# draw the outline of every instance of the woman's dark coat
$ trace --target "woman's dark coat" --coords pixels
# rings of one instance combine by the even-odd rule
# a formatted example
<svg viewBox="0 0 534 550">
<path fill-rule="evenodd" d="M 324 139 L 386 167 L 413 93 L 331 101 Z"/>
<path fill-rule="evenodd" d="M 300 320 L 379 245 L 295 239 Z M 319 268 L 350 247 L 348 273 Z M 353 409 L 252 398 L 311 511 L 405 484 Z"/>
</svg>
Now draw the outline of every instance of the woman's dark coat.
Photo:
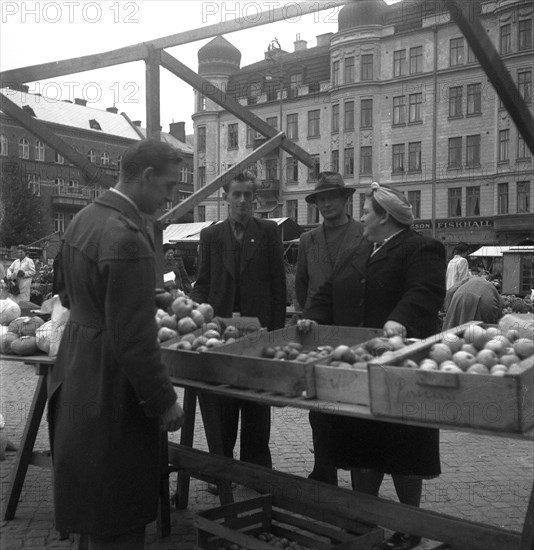
<svg viewBox="0 0 534 550">
<path fill-rule="evenodd" d="M 53 457 L 56 530 L 102 536 L 118 534 L 149 523 L 156 518 L 160 469 L 159 416 L 175 402 L 176 394 L 160 358 L 155 319 L 155 264 L 152 242 L 146 230 L 145 221 L 132 204 L 115 192 L 109 191 L 77 215 L 65 233 L 57 281 L 61 301 L 70 311 L 70 319 L 63 336 L 49 385 L 49 421 Z"/>
<path fill-rule="evenodd" d="M 347 251 L 330 278 L 314 297 L 304 316 L 324 324 L 381 328 L 389 320 L 396 321 L 407 327 L 407 337 L 423 338 L 438 332 L 438 314 L 445 295 L 446 254 L 443 245 L 436 240 L 424 237 L 411 230 L 405 230 L 389 241 L 371 257 L 373 246 L 362 241 L 351 250 Z M 338 417 L 332 417 L 332 459 L 338 466 L 369 468 L 388 473 L 434 476 L 439 474 L 439 432 L 433 429 L 413 427 L 383 422 Z"/>
</svg>

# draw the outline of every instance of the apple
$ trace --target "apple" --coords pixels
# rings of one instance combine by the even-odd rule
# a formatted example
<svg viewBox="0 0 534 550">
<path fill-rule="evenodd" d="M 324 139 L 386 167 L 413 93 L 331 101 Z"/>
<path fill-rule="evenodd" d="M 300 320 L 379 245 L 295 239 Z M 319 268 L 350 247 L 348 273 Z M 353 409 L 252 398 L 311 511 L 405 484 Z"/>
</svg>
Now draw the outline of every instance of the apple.
<svg viewBox="0 0 534 550">
<path fill-rule="evenodd" d="M 273 347 L 269 346 L 265 346 L 262 350 L 261 352 L 261 356 L 267 358 L 274 358 L 276 351 Z M 226 342 L 228 343 L 228 339 Z"/>
<path fill-rule="evenodd" d="M 187 341 L 192 344 L 195 340 L 196 339 L 196 335 L 192 333 L 188 333 L 188 334 L 183 335 L 180 340 L 181 341 Z"/>
<path fill-rule="evenodd" d="M 465 343 L 464 339 L 455 334 L 449 334 L 451 333 L 445 335 L 445 337 L 442 342 L 448 346 L 453 354 L 460 350 Z"/>
<path fill-rule="evenodd" d="M 475 364 L 476 360 L 474 355 L 468 352 L 460 350 L 455 353 L 452 357 L 452 359 L 456 365 L 464 371 L 468 371 L 469 367 Z"/>
<path fill-rule="evenodd" d="M 534 341 L 528 338 L 518 338 L 513 344 L 513 348 L 516 354 L 522 359 L 524 359 L 534 354 Z"/>
<path fill-rule="evenodd" d="M 193 309 L 191 312 L 190 316 L 193 320 L 195 322 L 196 326 L 200 328 L 205 323 L 205 319 L 202 313 L 197 309 Z"/>
<path fill-rule="evenodd" d="M 490 368 L 490 372 L 492 375 L 495 374 L 496 371 L 501 370 L 505 372 L 506 373 L 508 372 L 508 368 L 505 365 L 501 364 L 495 364 Z"/>
<path fill-rule="evenodd" d="M 511 342 L 502 335 L 493 338 L 486 343 L 484 347 L 486 349 L 490 349 L 494 351 L 497 355 L 501 355 L 511 346 Z"/>
<path fill-rule="evenodd" d="M 211 338 L 215 338 L 220 339 L 220 335 L 221 336 L 219 332 L 215 330 L 208 330 L 203 333 L 205 337 L 209 339 Z"/>
<path fill-rule="evenodd" d="M 207 348 L 211 348 L 219 346 L 223 344 L 225 342 L 223 342 L 218 338 L 217 338 L 211 337 L 213 338 L 208 338 L 208 339 L 205 344 Z"/>
<path fill-rule="evenodd" d="M 336 360 L 341 360 L 345 353 L 349 352 L 350 350 L 349 346 L 345 345 L 339 345 L 333 350 L 332 355 L 333 359 Z"/>
<path fill-rule="evenodd" d="M 214 311 L 212 306 L 210 304 L 206 303 L 202 303 L 197 306 L 197 310 L 202 314 L 205 320 L 205 321 L 209 323 L 213 319 L 214 315 Z"/>
<path fill-rule="evenodd" d="M 184 334 L 192 332 L 197 329 L 197 325 L 196 324 L 192 318 L 188 316 L 182 318 L 180 318 L 177 325 L 178 331 L 180 334 Z"/>
<path fill-rule="evenodd" d="M 174 345 L 175 349 L 179 349 L 187 351 L 192 350 L 192 343 L 186 340 L 181 340 L 181 341 Z"/>
<path fill-rule="evenodd" d="M 432 345 L 429 352 L 429 358 L 434 360 L 439 364 L 443 363 L 443 362 L 452 358 L 452 354 L 451 350 L 447 344 L 443 343 L 437 343 Z"/>
<path fill-rule="evenodd" d="M 352 364 L 344 361 L 340 361 L 338 365 L 338 368 L 352 369 Z"/>
<path fill-rule="evenodd" d="M 438 366 L 437 362 L 432 359 L 427 358 L 423 360 L 420 364 L 419 368 L 422 370 L 431 370 L 435 371 L 438 370 Z"/>
<path fill-rule="evenodd" d="M 462 345 L 461 350 L 462 351 L 464 351 L 476 356 L 479 350 L 472 344 L 470 344 L 466 343 Z"/>
<path fill-rule="evenodd" d="M 208 339 L 205 336 L 201 335 L 197 337 L 196 337 L 194 341 L 192 343 L 192 349 L 198 351 L 200 347 L 203 347 L 207 349 L 206 347 L 206 343 Z"/>
<path fill-rule="evenodd" d="M 489 369 L 484 365 L 480 363 L 475 363 L 468 367 L 468 368 L 466 372 L 468 373 L 475 374 L 484 374 L 489 375 L 490 373 Z"/>
<path fill-rule="evenodd" d="M 478 325 L 470 325 L 465 331 L 463 336 L 466 343 L 473 344 L 478 350 L 482 349 L 489 338 L 487 337 L 486 330 L 482 327 Z"/>
<path fill-rule="evenodd" d="M 390 343 L 388 338 L 382 337 L 376 337 L 369 340 L 366 344 L 366 348 L 368 352 L 372 355 L 376 357 L 382 355 L 386 351 L 391 351 L 392 349 L 391 343 Z"/>
<path fill-rule="evenodd" d="M 391 345 L 393 350 L 396 350 L 405 347 L 405 345 L 404 341 L 402 337 L 398 335 L 389 338 L 389 342 Z"/>
<path fill-rule="evenodd" d="M 194 308 L 194 302 L 187 298 L 183 297 L 179 297 L 173 302 L 172 306 L 172 310 L 175 315 L 179 319 L 186 317 L 189 317 Z"/>
<path fill-rule="evenodd" d="M 353 362 L 352 368 L 360 370 L 367 370 L 367 363 L 363 361 L 358 361 L 354 363 Z M 413 368 L 417 368 L 417 364 L 416 363 L 416 367 Z"/>
<path fill-rule="evenodd" d="M 159 326 L 163 327 L 172 328 L 170 329 L 176 330 L 177 326 L 177 321 L 175 317 L 170 315 L 165 315 L 165 316 L 161 318 L 160 323 L 162 324 Z"/>
<path fill-rule="evenodd" d="M 197 348 L 196 349 L 195 351 L 199 352 L 203 352 L 209 349 L 209 348 L 206 347 L 208 346 L 202 345 Z"/>
<path fill-rule="evenodd" d="M 489 368 L 498 363 L 498 358 L 493 350 L 485 349 L 481 349 L 478 353 L 476 357 L 476 361 L 483 364 Z"/>
<path fill-rule="evenodd" d="M 522 367 L 518 365 L 520 364 L 514 363 L 516 364 L 512 364 L 508 369 L 508 374 L 511 375 L 516 375 L 521 374 L 523 373 L 525 369 Z"/>
<path fill-rule="evenodd" d="M 488 339 L 492 339 L 497 337 L 502 336 L 502 332 L 498 327 L 494 326 L 489 326 L 486 330 L 486 332 Z"/>
<path fill-rule="evenodd" d="M 239 330 L 238 328 L 232 325 L 228 325 L 224 331 L 222 336 L 225 341 L 229 338 L 233 338 L 238 339 L 240 335 Z"/>
<path fill-rule="evenodd" d="M 155 299 L 155 303 L 157 307 L 163 309 L 163 310 L 167 310 L 171 305 L 173 301 L 173 296 L 168 292 L 161 292 L 156 294 Z"/>
<path fill-rule="evenodd" d="M 402 362 L 401 366 L 405 368 L 419 368 L 419 366 L 414 360 L 410 359 L 406 359 Z"/>
<path fill-rule="evenodd" d="M 445 364 L 441 367 L 440 368 L 440 372 L 461 373 L 463 372 L 463 370 L 452 362 L 445 362 Z"/>
<path fill-rule="evenodd" d="M 158 332 L 158 339 L 162 342 L 173 338 L 177 336 L 178 334 L 176 331 L 167 327 L 161 327 Z"/>
<path fill-rule="evenodd" d="M 509 367 L 514 364 L 520 362 L 520 358 L 516 355 L 513 353 L 506 353 L 499 358 L 500 364 L 502 364 L 508 367 Z"/>
<path fill-rule="evenodd" d="M 508 340 L 513 343 L 513 342 L 519 338 L 519 331 L 516 329 L 511 329 L 507 331 L 505 335 Z"/>
</svg>

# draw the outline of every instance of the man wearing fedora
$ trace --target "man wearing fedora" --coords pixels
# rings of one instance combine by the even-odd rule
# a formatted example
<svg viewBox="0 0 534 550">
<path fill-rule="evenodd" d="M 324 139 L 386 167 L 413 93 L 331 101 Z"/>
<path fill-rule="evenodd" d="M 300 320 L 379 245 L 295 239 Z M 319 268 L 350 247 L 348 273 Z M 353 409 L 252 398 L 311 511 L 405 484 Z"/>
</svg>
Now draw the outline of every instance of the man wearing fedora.
<svg viewBox="0 0 534 550">
<path fill-rule="evenodd" d="M 304 198 L 309 204 L 316 204 L 323 218 L 323 223 L 313 230 L 303 233 L 300 238 L 295 283 L 297 300 L 305 315 L 313 296 L 330 276 L 338 259 L 343 251 L 359 242 L 362 238 L 363 226 L 346 213 L 347 200 L 356 190 L 347 188 L 341 175 L 336 172 L 325 171 L 320 173 L 314 192 Z M 321 436 L 324 414 L 311 411 L 309 416 L 313 435 L 315 465 L 309 478 L 337 485 L 337 470 L 324 460 L 324 449 Z"/>
</svg>

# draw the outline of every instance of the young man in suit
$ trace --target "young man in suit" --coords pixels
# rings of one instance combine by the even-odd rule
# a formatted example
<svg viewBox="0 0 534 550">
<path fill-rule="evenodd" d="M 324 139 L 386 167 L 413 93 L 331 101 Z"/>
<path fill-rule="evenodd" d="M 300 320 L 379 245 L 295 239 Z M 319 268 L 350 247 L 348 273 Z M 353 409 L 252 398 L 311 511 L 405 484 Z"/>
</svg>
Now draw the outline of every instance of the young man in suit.
<svg viewBox="0 0 534 550">
<path fill-rule="evenodd" d="M 223 198 L 228 204 L 228 218 L 223 222 L 201 230 L 200 237 L 198 277 L 190 296 L 194 301 L 211 303 L 216 316 L 230 317 L 236 312 L 243 316 L 257 317 L 268 330 L 283 328 L 285 323 L 286 299 L 286 284 L 282 243 L 277 225 L 272 221 L 252 217 L 255 186 L 255 177 L 253 173 L 245 171 L 223 186 Z M 270 407 L 249 401 L 225 397 L 212 397 L 220 413 L 223 454 L 232 458 L 237 436 L 238 422 L 241 415 L 240 460 L 267 467 L 273 467 L 269 448 L 270 428 Z"/>
<path fill-rule="evenodd" d="M 302 310 L 306 310 L 313 296 L 330 276 L 341 253 L 360 241 L 363 231 L 362 224 L 346 213 L 348 199 L 356 190 L 345 187 L 341 174 L 327 171 L 320 173 L 314 192 L 306 197 L 306 201 L 311 204 L 316 204 L 323 218 L 323 223 L 313 230 L 303 233 L 300 238 L 295 283 L 297 299 Z M 337 485 L 337 469 L 327 463 L 324 457 L 325 450 L 322 444 L 322 430 L 324 414 L 311 411 L 309 417 L 313 434 L 314 456 L 314 468 L 309 478 Z"/>
</svg>

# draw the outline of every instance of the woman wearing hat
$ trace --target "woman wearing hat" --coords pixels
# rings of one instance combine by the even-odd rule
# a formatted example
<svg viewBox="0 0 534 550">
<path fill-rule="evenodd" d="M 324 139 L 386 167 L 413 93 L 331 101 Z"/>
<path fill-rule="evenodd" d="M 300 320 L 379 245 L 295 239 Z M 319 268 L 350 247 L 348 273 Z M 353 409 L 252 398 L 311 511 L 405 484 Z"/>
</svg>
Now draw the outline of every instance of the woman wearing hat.
<svg viewBox="0 0 534 550">
<path fill-rule="evenodd" d="M 386 337 L 396 336 L 423 338 L 438 332 L 438 314 L 445 295 L 446 252 L 441 242 L 420 235 L 410 228 L 413 221 L 412 207 L 401 193 L 374 182 L 367 193 L 361 220 L 364 228 L 363 238 L 339 260 L 331 276 L 312 299 L 310 306 L 305 312 L 306 317 L 322 324 L 382 328 Z M 439 454 L 439 431 L 434 429 L 338 416 L 331 416 L 329 460 L 338 467 L 351 470 L 353 489 L 377 496 L 385 473 L 392 475 L 398 498 L 404 504 L 419 506 L 422 489 L 422 480 L 436 477 L 441 473 Z M 391 550 L 408 550 L 416 546 L 421 540 L 420 536 L 398 532 L 385 542 L 383 548 Z"/>
</svg>

